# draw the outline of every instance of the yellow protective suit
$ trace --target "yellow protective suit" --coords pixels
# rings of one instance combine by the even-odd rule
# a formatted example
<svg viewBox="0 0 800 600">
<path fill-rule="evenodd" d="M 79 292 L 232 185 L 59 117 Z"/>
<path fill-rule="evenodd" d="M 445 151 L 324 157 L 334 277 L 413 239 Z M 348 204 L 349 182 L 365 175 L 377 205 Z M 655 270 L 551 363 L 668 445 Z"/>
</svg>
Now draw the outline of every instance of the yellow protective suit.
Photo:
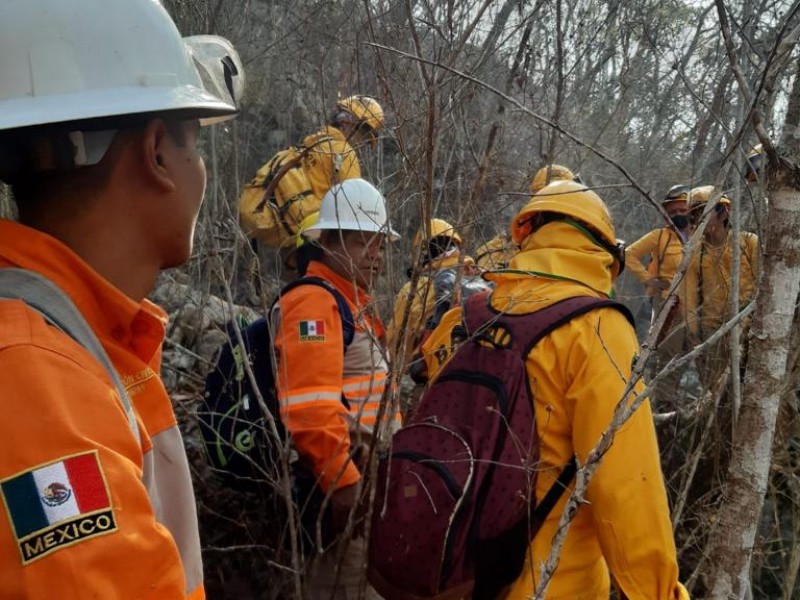
<svg viewBox="0 0 800 600">
<path fill-rule="evenodd" d="M 431 262 L 426 269 L 426 274 L 420 277 L 415 294 L 411 295 L 411 281 L 406 282 L 396 297 L 394 308 L 393 317 L 387 329 L 388 348 L 394 349 L 400 332 L 400 328 L 407 305 L 410 299 L 411 305 L 407 325 L 403 332 L 405 336 L 405 364 L 407 368 L 414 353 L 417 349 L 422 339 L 428 319 L 433 315 L 436 302 L 436 295 L 433 286 L 433 275 L 440 270 L 458 267 L 460 252 L 456 250 L 446 256 Z M 474 261 L 469 257 L 464 257 L 462 265 L 466 267 L 473 267 Z"/>
<path fill-rule="evenodd" d="M 303 143 L 305 147 L 313 147 L 304 162 L 315 197 L 321 200 L 325 194 L 333 185 L 348 179 L 361 178 L 360 166 L 356 152 L 349 144 L 343 132 L 337 128 L 331 126 L 327 126 L 318 132 L 304 138 Z M 332 138 L 329 140 L 318 142 L 323 138 Z"/>
<path fill-rule="evenodd" d="M 626 248 L 626 268 L 635 275 L 643 285 L 651 278 L 660 278 L 670 283 L 675 275 L 681 262 L 683 254 L 683 242 L 675 231 L 667 227 L 662 227 L 651 231 Z M 649 255 L 650 259 L 646 268 L 642 263 L 642 259 Z M 662 297 L 666 298 L 667 294 L 665 289 L 662 293 Z M 648 289 L 648 295 L 652 295 L 652 291 Z"/>
<path fill-rule="evenodd" d="M 733 236 L 729 232 L 727 241 L 723 246 L 715 247 L 703 241 L 692 257 L 681 290 L 682 305 L 685 311 L 684 316 L 690 333 L 702 339 L 706 338 L 721 326 L 732 316 L 730 309 L 731 277 L 733 258 Z M 739 291 L 739 305 L 741 310 L 754 296 L 759 269 L 758 237 L 754 233 L 744 232 L 740 236 L 741 260 Z"/>
<path fill-rule="evenodd" d="M 629 600 L 688 599 L 688 594 L 678 580 L 678 567 L 650 405 L 646 400 L 617 434 L 587 490 L 586 501 L 572 522 L 547 594 L 548 600 L 603 599 L 609 598 L 610 575 Z M 604 307 L 578 317 L 545 337 L 528 355 L 527 368 L 540 441 L 540 468 L 536 486 L 536 500 L 541 500 L 574 453 L 582 465 L 609 424 L 615 406 L 621 398 L 638 349 L 634 330 L 620 312 Z M 586 295 L 604 298 L 611 288 L 611 256 L 568 224 L 557 222 L 546 225 L 527 238 L 508 271 L 484 276 L 498 284 L 491 296 L 492 306 L 513 314 L 525 314 L 572 296 Z M 567 500 L 567 493 L 558 502 L 531 544 L 525 570 L 509 591 L 508 599 L 530 598 L 539 579 L 538 566 L 548 558 L 552 539 Z M 430 352 L 450 341 L 448 328 L 460 322 L 460 307 L 449 312 L 422 348 Z M 640 382 L 634 389 L 640 393 L 643 387 Z"/>
<path fill-rule="evenodd" d="M 507 234 L 499 235 L 478 247 L 475 252 L 475 260 L 478 267 L 485 270 L 489 270 L 504 269 L 508 267 L 512 258 L 516 255 L 519 250 L 518 245 L 517 247 Z"/>
</svg>

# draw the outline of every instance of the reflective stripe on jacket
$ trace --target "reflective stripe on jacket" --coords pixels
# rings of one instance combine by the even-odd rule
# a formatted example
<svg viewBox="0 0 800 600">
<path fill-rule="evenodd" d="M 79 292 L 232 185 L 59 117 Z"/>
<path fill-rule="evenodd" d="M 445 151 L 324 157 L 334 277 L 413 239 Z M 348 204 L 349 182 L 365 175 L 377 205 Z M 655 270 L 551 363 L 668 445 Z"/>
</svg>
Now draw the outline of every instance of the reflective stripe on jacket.
<svg viewBox="0 0 800 600">
<path fill-rule="evenodd" d="M 7 506 L 0 519 L 0 581 L 7 597 L 50 597 L 56 581 L 60 598 L 203 598 L 202 569 L 196 511 L 187 460 L 170 401 L 158 373 L 167 314 L 150 302 L 135 302 L 104 280 L 66 246 L 46 234 L 10 221 L 0 221 L 0 266 L 30 269 L 50 279 L 70 296 L 103 345 L 125 385 L 139 420 L 142 446 L 133 437 L 122 406 L 103 367 L 67 335 L 46 324 L 40 315 L 19 301 L 0 301 L 0 384 L 5 400 L 4 417 L 0 422 L 0 435 L 5 447 L 0 460 L 3 499 Z M 34 496 L 28 503 L 14 503 L 14 486 L 26 480 L 45 465 L 51 474 L 63 468 L 71 473 L 68 484 L 56 476 L 43 492 L 41 505 Z M 53 497 L 51 486 L 64 485 L 61 496 Z M 85 466 L 74 472 L 66 468 L 76 460 Z"/>
<path fill-rule="evenodd" d="M 353 341 L 344 354 L 341 318 L 334 297 L 319 286 L 300 286 L 289 291 L 277 304 L 272 316 L 277 361 L 276 382 L 282 417 L 298 454 L 309 463 L 319 477 L 323 490 L 342 487 L 357 482 L 360 476 L 358 469 L 350 460 L 351 447 L 371 442 L 386 383 L 388 369 L 383 345 L 384 329 L 378 317 L 370 314 L 372 301 L 368 295 L 321 263 L 312 260 L 306 275 L 323 278 L 331 283 L 347 300 L 355 318 L 355 331 Z M 400 426 L 400 415 L 391 416 L 393 430 Z"/>
</svg>

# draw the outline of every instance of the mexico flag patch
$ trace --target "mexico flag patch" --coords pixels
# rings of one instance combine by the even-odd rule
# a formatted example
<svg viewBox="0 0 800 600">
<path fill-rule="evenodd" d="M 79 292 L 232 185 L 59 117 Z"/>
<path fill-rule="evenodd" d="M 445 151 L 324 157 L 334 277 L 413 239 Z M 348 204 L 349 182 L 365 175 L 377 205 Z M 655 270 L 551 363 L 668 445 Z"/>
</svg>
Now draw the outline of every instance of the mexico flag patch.
<svg viewBox="0 0 800 600">
<path fill-rule="evenodd" d="M 117 528 L 104 475 L 101 468 L 96 450 L 62 459 L 15 475 L 0 482 L 0 487 L 7 512 L 14 529 L 23 564 L 29 563 L 54 551 L 97 536 L 113 532 Z"/>
<path fill-rule="evenodd" d="M 300 321 L 299 326 L 299 340 L 302 342 L 321 342 L 325 341 L 325 333 L 324 322 L 321 320 L 311 320 L 307 321 Z"/>
</svg>

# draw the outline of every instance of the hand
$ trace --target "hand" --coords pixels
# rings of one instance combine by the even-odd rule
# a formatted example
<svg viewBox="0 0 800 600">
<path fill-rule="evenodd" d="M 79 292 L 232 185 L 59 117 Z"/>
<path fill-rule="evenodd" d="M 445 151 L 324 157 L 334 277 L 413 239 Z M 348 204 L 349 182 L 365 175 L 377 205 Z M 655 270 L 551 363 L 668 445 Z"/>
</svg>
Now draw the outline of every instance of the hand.
<svg viewBox="0 0 800 600">
<path fill-rule="evenodd" d="M 668 282 L 662 278 L 654 277 L 647 280 L 644 284 L 647 291 L 653 295 L 658 295 L 663 291 L 669 288 L 669 282 Z"/>
</svg>

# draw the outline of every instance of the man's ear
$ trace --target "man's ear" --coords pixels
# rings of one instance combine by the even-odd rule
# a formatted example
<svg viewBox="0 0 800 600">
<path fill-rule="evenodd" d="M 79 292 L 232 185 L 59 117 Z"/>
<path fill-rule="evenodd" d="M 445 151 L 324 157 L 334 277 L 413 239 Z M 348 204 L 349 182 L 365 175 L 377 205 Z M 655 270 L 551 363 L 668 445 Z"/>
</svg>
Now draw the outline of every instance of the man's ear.
<svg viewBox="0 0 800 600">
<path fill-rule="evenodd" d="M 147 180 L 159 187 L 164 192 L 175 192 L 176 186 L 170 169 L 172 152 L 174 145 L 164 121 L 160 119 L 153 119 L 146 125 L 139 138 L 139 153 L 144 174 Z"/>
</svg>

